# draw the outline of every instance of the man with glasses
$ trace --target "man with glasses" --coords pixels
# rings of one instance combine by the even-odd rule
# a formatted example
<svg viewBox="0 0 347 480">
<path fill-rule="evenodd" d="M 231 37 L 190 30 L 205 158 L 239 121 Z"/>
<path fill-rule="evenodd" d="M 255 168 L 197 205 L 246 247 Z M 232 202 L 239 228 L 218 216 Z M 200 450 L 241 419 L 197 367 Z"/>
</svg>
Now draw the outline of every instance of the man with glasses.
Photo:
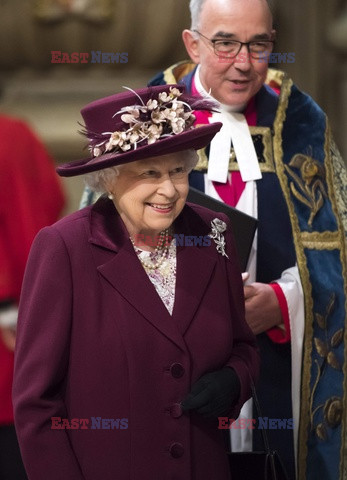
<svg viewBox="0 0 347 480">
<path fill-rule="evenodd" d="M 248 61 L 252 63 L 252 59 L 257 60 L 266 59 L 268 55 L 272 52 L 274 42 L 273 40 L 263 39 L 259 35 L 260 39 L 247 42 L 242 42 L 230 39 L 229 34 L 219 34 L 220 38 L 210 39 L 194 28 L 193 32 L 204 38 L 207 42 L 211 44 L 215 54 L 221 61 L 228 60 L 235 62 L 239 61 L 244 62 Z M 244 45 L 247 47 L 248 56 L 243 54 L 239 56 L 240 51 Z"/>
<path fill-rule="evenodd" d="M 268 59 L 273 50 L 275 34 L 271 12 L 267 0 L 191 0 L 192 29 L 183 31 L 183 40 L 192 62 L 180 62 L 157 75 L 149 84 L 184 83 L 192 94 L 216 101 L 219 112 L 208 115 L 197 112 L 197 123 L 222 121 L 224 126 L 210 146 L 199 152 L 200 160 L 190 179 L 191 185 L 259 219 L 259 226 L 248 267 L 249 277 L 245 284 L 246 318 L 252 330 L 258 337 L 262 360 L 261 378 L 257 388 L 261 403 L 263 417 L 283 420 L 282 427 L 269 428 L 270 447 L 279 451 L 290 477 L 295 478 L 295 455 L 300 479 L 342 479 L 344 464 L 340 453 L 343 447 L 342 413 L 344 376 L 342 369 L 345 347 L 342 339 L 345 317 L 346 268 L 345 235 L 347 220 L 345 167 L 332 139 L 326 117 L 312 99 L 298 90 L 283 73 L 268 68 Z M 248 431 L 240 431 L 238 436 L 232 436 L 233 450 L 250 449 Z M 253 431 L 253 449 L 263 450 L 259 429 Z M 294 417 L 294 430 L 284 421 Z M 252 415 L 246 407 L 244 416 Z"/>
</svg>

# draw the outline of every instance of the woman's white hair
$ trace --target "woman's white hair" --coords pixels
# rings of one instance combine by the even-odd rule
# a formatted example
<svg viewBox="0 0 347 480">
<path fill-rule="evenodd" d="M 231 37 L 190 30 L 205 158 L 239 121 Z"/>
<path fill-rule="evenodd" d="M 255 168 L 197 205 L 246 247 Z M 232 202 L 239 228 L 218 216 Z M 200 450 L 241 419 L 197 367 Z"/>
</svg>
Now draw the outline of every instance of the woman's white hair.
<svg viewBox="0 0 347 480">
<path fill-rule="evenodd" d="M 84 178 L 85 183 L 91 190 L 101 194 L 108 192 L 107 185 L 113 184 L 117 176 L 119 176 L 122 165 L 111 167 L 86 174 Z"/>
<path fill-rule="evenodd" d="M 91 190 L 101 194 L 109 192 L 108 188 L 115 183 L 116 179 L 121 172 L 123 165 L 119 165 L 89 173 L 90 174 L 85 175 L 85 183 Z M 194 149 L 188 149 L 181 152 L 186 164 L 186 168 L 189 174 L 193 170 L 196 165 L 198 161 L 198 155 Z"/>
<path fill-rule="evenodd" d="M 199 28 L 199 24 L 201 12 L 204 4 L 206 0 L 190 0 L 189 9 L 190 7 L 191 19 L 191 30 L 198 30 Z M 266 0 L 268 5 L 271 12 L 273 12 L 273 0 Z"/>
</svg>

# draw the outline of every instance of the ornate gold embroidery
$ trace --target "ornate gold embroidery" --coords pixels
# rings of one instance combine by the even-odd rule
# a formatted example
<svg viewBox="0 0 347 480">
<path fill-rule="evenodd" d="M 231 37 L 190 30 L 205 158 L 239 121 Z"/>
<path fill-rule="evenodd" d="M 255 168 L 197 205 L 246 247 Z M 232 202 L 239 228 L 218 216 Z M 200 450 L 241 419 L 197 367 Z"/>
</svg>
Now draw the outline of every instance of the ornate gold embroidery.
<svg viewBox="0 0 347 480">
<path fill-rule="evenodd" d="M 267 75 L 265 83 L 268 85 L 274 86 L 278 88 L 281 88 L 283 81 L 285 77 L 285 73 L 282 71 L 274 69 L 268 69 Z"/>
<path fill-rule="evenodd" d="M 327 245 L 327 238 L 322 238 L 319 232 L 301 232 L 288 183 L 288 176 L 284 168 L 283 159 L 282 134 L 283 126 L 286 119 L 286 112 L 293 83 L 283 72 L 270 71 L 266 83 L 278 86 L 282 84 L 281 89 L 278 108 L 274 125 L 273 151 L 276 170 L 288 208 L 291 221 L 298 265 L 304 293 L 305 311 L 305 332 L 303 348 L 301 395 L 298 456 L 298 478 L 302 479 L 306 478 L 307 449 L 307 442 L 310 429 L 310 413 L 312 354 L 313 344 L 313 327 L 314 323 L 312 290 L 305 252 L 305 248 L 323 249 L 322 241 L 326 243 L 326 248 L 331 249 L 337 245 L 333 232 L 324 232 L 327 236 L 332 234 L 331 243 Z M 330 134 L 327 121 L 325 145 L 325 163 L 327 188 L 333 211 L 338 221 L 338 229 L 340 252 L 340 257 L 342 265 L 342 277 L 347 280 L 345 235 L 341 218 L 338 207 L 339 198 L 335 196 L 336 177 L 338 170 L 336 164 L 340 167 L 340 158 L 336 161 L 337 157 L 331 143 Z M 340 474 L 339 479 L 347 479 L 347 421 L 347 417 L 344 413 L 342 420 Z M 334 424 L 334 415 L 339 422 L 339 397 L 332 397 L 324 403 L 325 422 L 328 426 Z M 347 361 L 344 361 L 343 368 L 344 381 L 343 412 L 347 412 Z M 347 329 L 344 331 L 344 358 L 347 358 Z M 341 196 L 345 198 L 346 190 L 342 182 Z M 347 311 L 347 296 L 346 294 L 345 311 Z M 345 280 L 345 291 L 347 295 L 347 284 Z M 330 362 L 334 363 L 332 358 L 330 354 Z"/>
<path fill-rule="evenodd" d="M 326 174 L 328 189 L 328 193 L 335 216 L 338 222 L 338 226 L 340 237 L 340 258 L 342 266 L 342 277 L 344 280 L 345 304 L 345 312 L 347 312 L 347 247 L 346 231 L 344 229 L 343 214 L 339 209 L 339 198 L 347 198 L 345 189 L 344 194 L 336 189 L 336 176 L 339 173 L 335 169 L 337 165 L 338 156 L 335 156 L 336 152 L 331 135 L 329 124 L 327 121 L 325 145 L 325 152 L 326 158 L 331 158 L 331 162 L 326 162 Z M 342 419 L 341 432 L 341 445 L 340 468 L 340 478 L 347 479 L 347 418 L 345 413 Z M 347 412 L 347 361 L 344 361 L 343 370 L 343 412 Z M 344 358 L 347 359 L 347 329 L 345 329 L 344 338 Z M 340 166 L 344 163 L 340 157 Z M 340 179 L 343 181 L 343 177 Z"/>
<path fill-rule="evenodd" d="M 337 397 L 332 397 L 327 400 L 324 409 L 324 417 L 327 423 L 330 428 L 335 428 L 341 423 L 343 410 L 342 406 L 342 402 L 341 398 Z"/>
<path fill-rule="evenodd" d="M 344 328 L 337 330 L 329 339 L 328 332 L 328 324 L 329 318 L 335 308 L 336 297 L 333 293 L 328 303 L 325 314 L 325 316 L 315 312 L 315 321 L 319 328 L 323 333 L 324 340 L 315 336 L 314 343 L 317 354 L 322 358 L 321 365 L 316 358 L 315 363 L 317 367 L 317 376 L 311 393 L 310 404 L 311 430 L 314 430 L 319 439 L 323 441 L 327 440 L 328 436 L 328 428 L 334 429 L 340 425 L 342 421 L 343 404 L 341 398 L 335 396 L 328 398 L 325 402 L 317 405 L 313 410 L 314 396 L 320 380 L 325 370 L 329 366 L 336 370 L 342 371 L 342 365 L 334 351 L 343 342 L 344 336 Z M 316 414 L 323 409 L 323 420 L 315 425 L 314 418 Z"/>
<path fill-rule="evenodd" d="M 335 249 L 339 250 L 341 246 L 340 242 L 340 237 L 339 232 L 331 232 L 328 231 L 324 232 L 301 232 L 301 239 L 304 247 L 306 248 L 318 250 L 335 250 Z"/>
<path fill-rule="evenodd" d="M 295 211 L 288 185 L 288 179 L 284 169 L 283 158 L 282 133 L 283 127 L 286 117 L 286 112 L 293 82 L 285 76 L 283 79 L 278 108 L 274 124 L 274 153 L 275 167 L 288 208 L 292 227 L 298 266 L 304 292 L 305 312 L 305 334 L 303 350 L 301 401 L 301 406 L 299 430 L 298 467 L 298 478 L 306 478 L 307 438 L 310 419 L 308 413 L 309 413 L 310 385 L 312 343 L 313 329 L 313 309 L 312 288 L 304 250 L 303 246 L 300 239 L 300 231 L 298 219 Z"/>
<path fill-rule="evenodd" d="M 262 142 L 263 146 L 263 153 L 262 158 L 258 157 L 260 166 L 261 172 L 269 172 L 274 173 L 275 171 L 273 152 L 273 148 L 272 135 L 271 129 L 267 127 L 260 127 L 250 127 L 250 132 L 253 137 L 261 137 Z"/>
<path fill-rule="evenodd" d="M 321 209 L 324 203 L 324 197 L 327 198 L 326 190 L 322 180 L 325 180 L 325 171 L 321 164 L 310 156 L 308 156 L 301 154 L 296 154 L 289 163 L 290 166 L 300 170 L 301 177 L 297 174 L 286 164 L 285 168 L 294 181 L 290 183 L 290 188 L 295 198 L 306 205 L 311 211 L 308 221 L 308 225 L 312 228 L 312 223 L 319 210 Z"/>
<path fill-rule="evenodd" d="M 261 172 L 275 172 L 272 141 L 272 136 L 270 128 L 266 127 L 250 127 L 250 132 L 254 140 L 256 138 L 262 142 L 263 152 L 261 157 L 258 156 L 259 164 Z M 203 172 L 206 172 L 208 168 L 208 158 L 205 149 L 202 149 L 197 152 L 199 159 L 197 164 L 195 170 Z M 239 171 L 239 168 L 234 150 L 233 148 L 230 149 L 229 168 L 229 172 L 235 171 Z"/>
<path fill-rule="evenodd" d="M 168 84 L 175 84 L 179 82 L 183 77 L 191 72 L 196 66 L 194 63 L 186 60 L 177 63 L 173 65 L 166 69 L 163 73 L 164 77 L 164 81 Z"/>
<path fill-rule="evenodd" d="M 333 396 L 326 401 L 325 404 L 322 404 L 317 407 L 317 411 L 323 408 L 324 414 L 324 420 L 315 427 L 316 434 L 320 440 L 325 441 L 328 439 L 328 428 L 337 428 L 341 424 L 343 412 L 343 406 L 342 399 L 339 397 Z"/>
<path fill-rule="evenodd" d="M 198 156 L 198 160 L 197 164 L 194 169 L 195 170 L 200 171 L 204 171 L 206 172 L 208 168 L 208 158 L 206 154 L 205 149 L 201 149 L 197 151 Z"/>
<path fill-rule="evenodd" d="M 345 231 L 347 232 L 347 172 L 346 167 L 339 151 L 336 144 L 333 139 L 331 139 L 330 150 L 334 172 L 333 179 L 335 186 L 337 207 L 339 212 L 341 216 Z"/>
</svg>

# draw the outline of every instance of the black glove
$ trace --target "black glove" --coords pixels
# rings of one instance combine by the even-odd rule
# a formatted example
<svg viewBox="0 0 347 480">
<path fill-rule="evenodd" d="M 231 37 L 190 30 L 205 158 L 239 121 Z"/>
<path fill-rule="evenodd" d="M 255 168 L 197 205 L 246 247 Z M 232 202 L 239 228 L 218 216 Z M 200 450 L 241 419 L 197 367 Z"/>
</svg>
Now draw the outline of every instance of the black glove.
<svg viewBox="0 0 347 480">
<path fill-rule="evenodd" d="M 190 392 L 181 404 L 183 411 L 194 410 L 200 414 L 207 418 L 216 418 L 220 416 L 226 416 L 238 399 L 240 392 L 241 385 L 238 376 L 232 368 L 226 367 L 220 370 L 203 375 L 193 386 Z"/>
</svg>

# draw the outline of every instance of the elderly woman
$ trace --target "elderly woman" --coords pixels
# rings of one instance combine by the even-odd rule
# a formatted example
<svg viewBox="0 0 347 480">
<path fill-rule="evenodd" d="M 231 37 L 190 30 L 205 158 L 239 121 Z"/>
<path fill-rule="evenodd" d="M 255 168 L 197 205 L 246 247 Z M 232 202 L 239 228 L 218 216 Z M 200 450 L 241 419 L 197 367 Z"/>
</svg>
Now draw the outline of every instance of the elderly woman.
<svg viewBox="0 0 347 480">
<path fill-rule="evenodd" d="M 57 171 L 64 176 L 87 174 L 90 185 L 106 193 L 95 205 L 76 212 L 40 232 L 33 245 L 26 271 L 20 307 L 14 386 L 14 401 L 16 425 L 24 461 L 30 480 L 226 480 L 230 478 L 222 434 L 218 427 L 218 415 L 235 418 L 250 393 L 250 377 L 257 377 L 258 357 L 254 339 L 244 319 L 243 288 L 232 235 L 226 217 L 185 202 L 188 191 L 188 175 L 197 160 L 195 150 L 206 145 L 220 128 L 220 123 L 194 128 L 193 101 L 182 94 L 183 87 L 161 86 L 116 95 L 91 103 L 82 111 L 93 157 L 61 166 Z M 176 245 L 175 235 L 191 240 Z"/>
</svg>

